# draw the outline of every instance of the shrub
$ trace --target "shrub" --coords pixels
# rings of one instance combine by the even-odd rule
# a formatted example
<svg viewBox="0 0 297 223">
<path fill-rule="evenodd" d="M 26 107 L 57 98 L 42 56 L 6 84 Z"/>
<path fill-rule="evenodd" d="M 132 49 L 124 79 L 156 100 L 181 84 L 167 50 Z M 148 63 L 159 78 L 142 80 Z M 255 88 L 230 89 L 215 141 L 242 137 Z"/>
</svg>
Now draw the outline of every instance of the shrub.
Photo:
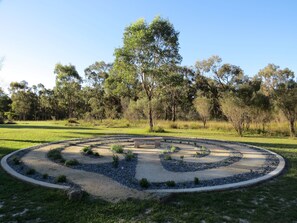
<svg viewBox="0 0 297 223">
<path fill-rule="evenodd" d="M 35 174 L 36 170 L 35 172 L 35 169 L 29 169 L 26 171 L 26 175 L 31 175 Z"/>
<path fill-rule="evenodd" d="M 48 158 L 52 159 L 53 161 L 60 162 L 65 162 L 65 159 L 62 157 L 61 152 L 61 148 L 57 148 L 59 149 L 54 149 L 50 150 L 47 154 Z"/>
<path fill-rule="evenodd" d="M 174 146 L 172 146 L 170 149 L 171 152 L 173 153 L 178 149 Z"/>
<path fill-rule="evenodd" d="M 19 165 L 20 163 L 20 159 L 17 157 L 13 157 L 13 159 L 12 160 L 15 165 Z"/>
<path fill-rule="evenodd" d="M 85 147 L 81 150 L 85 153 L 91 149 L 91 147 L 89 146 L 87 146 Z"/>
<path fill-rule="evenodd" d="M 196 185 L 200 183 L 200 181 L 198 177 L 194 177 L 194 184 Z"/>
<path fill-rule="evenodd" d="M 42 175 L 43 180 L 44 179 L 47 179 L 48 177 L 48 173 L 47 175 L 46 173 Z"/>
<path fill-rule="evenodd" d="M 55 178 L 55 182 L 60 183 L 66 182 L 67 180 L 65 175 L 60 175 Z"/>
<path fill-rule="evenodd" d="M 183 154 L 182 156 L 181 154 L 180 158 L 183 163 L 184 158 Z"/>
<path fill-rule="evenodd" d="M 125 155 L 125 159 L 128 161 L 131 161 L 134 157 L 135 159 L 135 154 L 132 154 L 134 153 L 130 150 L 129 149 Z"/>
<path fill-rule="evenodd" d="M 117 168 L 119 164 L 119 157 L 117 155 L 113 155 L 113 160 L 112 164 L 114 168 Z"/>
<path fill-rule="evenodd" d="M 166 184 L 168 187 L 174 187 L 176 185 L 175 181 L 167 181 Z"/>
<path fill-rule="evenodd" d="M 76 159 L 73 159 L 65 161 L 64 165 L 67 166 L 72 166 L 80 164 L 79 163 Z"/>
<path fill-rule="evenodd" d="M 146 178 L 142 178 L 139 182 L 139 185 L 143 188 L 148 188 L 150 184 Z"/>
<path fill-rule="evenodd" d="M 170 155 L 166 154 L 164 156 L 164 160 L 172 160 L 172 157 Z"/>
<path fill-rule="evenodd" d="M 121 145 L 116 144 L 111 146 L 111 150 L 115 152 L 120 154 L 124 152 L 123 146 Z"/>
</svg>

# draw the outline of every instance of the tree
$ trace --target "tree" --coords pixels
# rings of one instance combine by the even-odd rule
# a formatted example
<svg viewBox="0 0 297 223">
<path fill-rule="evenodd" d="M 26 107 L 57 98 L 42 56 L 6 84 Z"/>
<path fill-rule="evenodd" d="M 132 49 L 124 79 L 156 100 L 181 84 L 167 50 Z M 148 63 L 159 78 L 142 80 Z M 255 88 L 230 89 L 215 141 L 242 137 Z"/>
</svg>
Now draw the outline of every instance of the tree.
<svg viewBox="0 0 297 223">
<path fill-rule="evenodd" d="M 208 98 L 204 96 L 199 96 L 195 98 L 194 102 L 194 106 L 196 110 L 199 114 L 200 117 L 203 123 L 204 128 L 206 127 L 206 123 L 208 119 L 209 121 L 211 105 L 211 100 Z"/>
<path fill-rule="evenodd" d="M 267 95 L 273 97 L 276 102 L 277 106 L 281 109 L 284 114 L 289 122 L 290 126 L 290 131 L 292 137 L 296 135 L 295 127 L 295 123 L 297 115 L 297 107 L 296 103 L 297 97 L 297 88 L 296 83 L 294 80 L 294 72 L 287 68 L 283 69 L 276 65 L 272 64 L 268 64 L 266 67 L 260 70 L 257 76 L 259 78 L 263 81 L 263 92 Z"/>
<path fill-rule="evenodd" d="M 247 112 L 247 108 L 243 101 L 238 97 L 231 92 L 227 93 L 225 93 L 220 100 L 222 110 L 225 115 L 232 124 L 235 129 L 240 136 L 243 136 L 243 127 L 245 119 Z"/>
<path fill-rule="evenodd" d="M 31 98 L 31 94 L 30 90 L 26 81 L 21 81 L 23 82 L 11 82 L 10 84 L 10 88 L 12 103 L 12 111 L 17 115 L 19 119 L 23 119 L 23 120 L 27 119 L 30 115 L 31 108 L 32 102 Z"/>
<path fill-rule="evenodd" d="M 5 113 L 9 111 L 10 109 L 11 104 L 11 100 L 8 95 L 4 92 L 2 88 L 0 86 L 0 123 L 1 125 L 4 121 L 4 117 Z"/>
<path fill-rule="evenodd" d="M 282 111 L 289 122 L 290 126 L 290 132 L 292 137 L 296 136 L 295 126 L 295 122 L 297 117 L 297 83 L 292 79 L 288 81 L 288 82 L 277 85 L 275 89 L 275 94 L 277 105 L 281 110 Z"/>
<path fill-rule="evenodd" d="M 148 111 L 150 130 L 153 131 L 153 120 L 152 101 L 155 96 L 155 91 L 166 78 L 170 70 L 180 63 L 182 58 L 179 54 L 179 50 L 178 33 L 170 22 L 159 17 L 157 17 L 148 25 L 142 18 L 129 26 L 125 29 L 123 41 L 123 47 L 115 50 L 115 57 L 116 57 L 114 65 L 115 73 L 123 79 L 124 83 L 133 83 L 136 79 L 140 83 L 147 99 L 148 99 Z"/>
<path fill-rule="evenodd" d="M 82 80 L 77 71 L 76 70 L 75 66 L 71 65 L 72 64 L 67 65 L 63 65 L 59 63 L 55 66 L 54 74 L 55 72 L 56 76 L 56 85 L 54 89 L 54 91 L 58 99 L 59 105 L 63 110 L 67 111 L 67 115 L 70 119 L 71 118 L 79 116 L 77 110 L 79 109 L 80 97 L 81 84 Z"/>
</svg>

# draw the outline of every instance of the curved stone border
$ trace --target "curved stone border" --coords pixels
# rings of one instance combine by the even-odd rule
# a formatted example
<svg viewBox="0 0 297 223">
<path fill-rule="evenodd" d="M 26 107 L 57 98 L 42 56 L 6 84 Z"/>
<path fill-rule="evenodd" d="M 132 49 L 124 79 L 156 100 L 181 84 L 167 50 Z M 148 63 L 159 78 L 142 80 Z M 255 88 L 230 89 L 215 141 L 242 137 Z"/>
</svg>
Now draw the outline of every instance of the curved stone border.
<svg viewBox="0 0 297 223">
<path fill-rule="evenodd" d="M 12 156 L 18 152 L 30 149 L 31 148 L 24 148 L 26 149 L 17 150 L 5 156 L 1 159 L 1 165 L 4 170 L 8 173 L 14 177 L 26 182 L 41 186 L 47 187 L 49 188 L 66 190 L 70 188 L 70 186 L 59 185 L 57 184 L 49 183 L 42 181 L 36 180 L 32 178 L 28 177 L 17 172 L 8 165 L 7 160 Z"/>
<path fill-rule="evenodd" d="M 277 176 L 284 170 L 285 166 L 285 161 L 283 157 L 276 153 L 266 149 L 246 144 L 242 143 L 237 143 L 244 146 L 248 146 L 254 148 L 260 149 L 270 153 L 274 155 L 278 158 L 279 162 L 279 164 L 276 169 L 271 172 L 270 173 L 260 177 L 253 179 L 236 183 L 232 183 L 228 184 L 213 186 L 209 186 L 197 188 L 193 188 L 173 189 L 155 189 L 147 190 L 148 192 L 161 193 L 180 193 L 199 192 L 220 191 L 234 189 L 251 186 L 268 180 Z M 227 141 L 221 141 L 224 142 L 229 142 Z M 213 140 L 216 141 L 220 141 L 218 140 Z"/>
<path fill-rule="evenodd" d="M 162 193 L 175 193 L 196 192 L 219 191 L 238 188 L 245 187 L 256 184 L 270 179 L 277 176 L 282 172 L 285 167 L 285 162 L 284 158 L 276 153 L 266 149 L 243 143 L 232 142 L 220 140 L 207 139 L 199 138 L 182 138 L 183 141 L 190 140 L 205 140 L 219 142 L 231 143 L 249 147 L 262 150 L 272 154 L 276 156 L 279 160 L 279 164 L 275 170 L 266 175 L 253 179 L 245 181 L 240 182 L 221 185 L 214 186 L 210 186 L 195 188 L 171 189 L 156 189 L 146 190 L 147 192 Z M 79 144 L 81 140 L 86 140 L 82 143 L 97 141 L 98 137 L 96 138 L 87 139 L 83 138 L 75 139 L 58 141 L 39 145 L 15 151 L 5 156 L 1 159 L 1 165 L 4 170 L 8 173 L 14 177 L 27 182 L 30 183 L 50 188 L 66 190 L 70 188 L 69 186 L 60 185 L 37 180 L 31 178 L 20 174 L 10 167 L 7 162 L 8 158 L 21 151 L 30 149 L 39 148 L 43 146 L 51 145 L 59 143 L 68 142 L 78 141 Z M 132 136 L 126 135 L 120 135 L 118 140 L 128 137 Z M 110 137 L 117 137 L 115 136 L 107 136 L 103 137 L 99 137 L 103 139 Z M 169 138 L 175 138 L 174 136 Z M 190 142 L 187 143 L 190 144 Z"/>
</svg>

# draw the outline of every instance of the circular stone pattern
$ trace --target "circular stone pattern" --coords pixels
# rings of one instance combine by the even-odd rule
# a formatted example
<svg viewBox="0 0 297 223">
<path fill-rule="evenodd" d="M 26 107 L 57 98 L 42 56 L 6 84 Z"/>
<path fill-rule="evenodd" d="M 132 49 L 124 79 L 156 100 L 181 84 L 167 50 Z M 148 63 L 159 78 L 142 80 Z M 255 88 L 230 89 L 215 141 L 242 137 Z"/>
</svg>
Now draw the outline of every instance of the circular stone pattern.
<svg viewBox="0 0 297 223">
<path fill-rule="evenodd" d="M 16 151 L 4 157 L 1 161 L 2 167 L 10 174 L 24 181 L 52 188 L 67 189 L 71 187 L 80 187 L 91 195 L 98 196 L 111 201 L 132 197 L 137 198 L 146 198 L 152 196 L 152 192 L 187 192 L 221 190 L 252 185 L 271 178 L 281 173 L 285 165 L 284 159 L 279 155 L 270 151 L 249 145 L 214 140 L 170 137 L 163 137 L 161 144 L 157 149 L 154 145 L 142 145 L 138 148 L 134 148 L 133 136 L 124 135 L 87 139 L 64 141 L 46 144 Z M 145 179 L 146 185 L 139 183 Z"/>
</svg>

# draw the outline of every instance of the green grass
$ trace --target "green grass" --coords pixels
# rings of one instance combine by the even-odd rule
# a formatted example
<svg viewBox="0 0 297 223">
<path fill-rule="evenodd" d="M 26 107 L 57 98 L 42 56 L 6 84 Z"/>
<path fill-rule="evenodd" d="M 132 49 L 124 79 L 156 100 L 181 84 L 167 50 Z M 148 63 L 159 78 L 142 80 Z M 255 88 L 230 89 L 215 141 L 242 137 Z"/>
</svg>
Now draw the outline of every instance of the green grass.
<svg viewBox="0 0 297 223">
<path fill-rule="evenodd" d="M 201 193 L 177 194 L 159 202 L 152 200 L 141 201 L 133 200 L 123 201 L 116 204 L 106 202 L 99 199 L 91 199 L 87 196 L 78 202 L 69 201 L 63 192 L 44 188 L 21 182 L 8 175 L 0 168 L 0 202 L 3 206 L 0 211 L 0 222 L 36 222 L 38 218 L 40 222 L 199 222 L 203 219 L 207 222 L 224 222 L 224 216 L 230 217 L 232 222 L 239 222 L 239 218 L 254 222 L 291 222 L 297 219 L 297 140 L 292 138 L 277 136 L 263 136 L 251 132 L 244 137 L 238 137 L 233 129 L 226 123 L 209 123 L 209 128 L 168 128 L 166 122 L 159 122 L 159 126 L 164 126 L 166 133 L 155 133 L 151 135 L 208 138 L 244 142 L 270 149 L 284 156 L 288 162 L 288 170 L 281 176 L 271 181 L 252 187 L 233 191 Z M 96 137 L 106 134 L 145 134 L 147 127 L 144 123 L 140 125 L 118 121 L 114 123 L 105 119 L 102 125 L 94 127 L 90 124 L 81 124 L 81 126 L 67 127 L 65 121 L 35 122 L 20 122 L 15 125 L 0 125 L 0 158 L 5 155 L 15 150 L 53 141 L 76 138 Z M 12 217 L 17 213 L 21 212 L 25 209 L 29 209 L 24 215 Z M 177 125 L 192 125 L 195 123 L 178 122 Z M 220 129 L 214 126 L 226 126 Z M 198 127 L 202 123 L 196 123 Z"/>
</svg>

